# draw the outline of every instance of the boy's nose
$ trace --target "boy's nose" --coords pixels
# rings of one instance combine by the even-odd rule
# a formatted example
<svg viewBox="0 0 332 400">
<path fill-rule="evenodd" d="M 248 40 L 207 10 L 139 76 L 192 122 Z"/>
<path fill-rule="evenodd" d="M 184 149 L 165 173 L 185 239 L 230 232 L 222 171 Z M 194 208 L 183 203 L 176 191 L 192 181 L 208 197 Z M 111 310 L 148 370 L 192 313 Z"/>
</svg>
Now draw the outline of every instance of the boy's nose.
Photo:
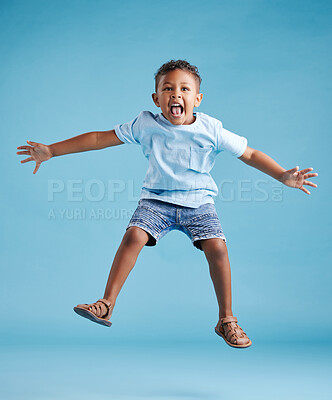
<svg viewBox="0 0 332 400">
<path fill-rule="evenodd" d="M 179 93 L 175 93 L 177 94 L 172 94 L 172 98 L 181 98 L 181 94 Z"/>
</svg>

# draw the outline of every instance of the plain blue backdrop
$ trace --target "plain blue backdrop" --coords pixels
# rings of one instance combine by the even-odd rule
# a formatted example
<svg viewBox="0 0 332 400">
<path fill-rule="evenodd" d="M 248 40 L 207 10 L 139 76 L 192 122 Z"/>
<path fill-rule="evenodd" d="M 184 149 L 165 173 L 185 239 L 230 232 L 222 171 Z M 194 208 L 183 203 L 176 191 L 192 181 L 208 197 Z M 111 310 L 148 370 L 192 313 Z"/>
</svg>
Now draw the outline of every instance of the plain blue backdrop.
<svg viewBox="0 0 332 400">
<path fill-rule="evenodd" d="M 170 1 L 4 0 L 0 4 L 1 42 L 1 122 L 3 139 L 1 161 L 2 179 L 1 202 L 1 335 L 5 375 L 2 389 L 8 399 L 21 398 L 22 393 L 13 383 L 18 374 L 29 398 L 111 398 L 112 390 L 85 392 L 78 375 L 71 385 L 59 371 L 66 366 L 72 371 L 99 364 L 94 380 L 116 375 L 112 382 L 117 398 L 185 398 L 215 398 L 221 393 L 218 383 L 226 364 L 236 369 L 235 377 L 229 369 L 227 381 L 238 385 L 237 375 L 242 364 L 256 379 L 247 381 L 252 391 L 239 388 L 239 396 L 245 393 L 251 398 L 286 398 L 286 393 L 270 392 L 279 379 L 294 390 L 291 398 L 306 398 L 318 383 L 326 396 L 328 384 L 323 375 L 331 366 L 325 357 L 331 349 L 331 227 L 329 167 L 331 120 L 331 1 L 314 0 L 288 1 Z M 297 189 L 289 188 L 227 154 L 220 154 L 212 173 L 220 192 L 215 204 L 227 237 L 232 273 L 233 311 L 254 345 L 240 354 L 229 348 L 214 332 L 218 309 L 204 254 L 196 249 L 182 232 L 172 231 L 153 248 L 144 248 L 118 299 L 112 318 L 113 326 L 107 329 L 80 318 L 71 310 L 76 304 L 95 301 L 102 296 L 111 264 L 136 204 L 148 164 L 138 146 L 128 145 L 55 158 L 41 165 L 36 175 L 32 174 L 34 163 L 21 164 L 16 148 L 29 140 L 49 144 L 89 131 L 113 129 L 116 124 L 132 120 L 141 110 L 160 111 L 153 105 L 154 75 L 160 65 L 171 59 L 184 59 L 198 66 L 202 79 L 203 102 L 198 110 L 221 120 L 225 128 L 247 137 L 249 146 L 265 152 L 287 169 L 313 167 L 319 176 L 311 180 L 319 185 L 309 196 Z M 148 376 L 155 374 L 153 391 L 147 394 L 145 380 L 133 379 L 129 385 L 121 385 L 128 377 L 125 365 L 135 365 Z M 307 387 L 305 360 L 311 367 L 310 374 L 320 366 L 319 381 Z M 270 379 L 265 376 L 266 393 L 254 392 L 261 384 L 265 363 L 272 368 Z M 280 372 L 285 364 L 297 371 L 299 385 L 291 386 L 291 374 Z M 283 359 L 281 354 L 302 345 L 292 363 Z M 120 370 L 105 361 L 102 348 L 124 369 Z M 47 385 L 42 390 L 36 379 L 42 371 Z M 91 344 L 104 346 L 85 354 L 86 346 Z M 149 362 L 143 349 L 156 349 Z M 207 350 L 197 355 L 194 350 L 205 346 Z M 186 368 L 197 364 L 202 367 L 191 371 Z"/>
</svg>

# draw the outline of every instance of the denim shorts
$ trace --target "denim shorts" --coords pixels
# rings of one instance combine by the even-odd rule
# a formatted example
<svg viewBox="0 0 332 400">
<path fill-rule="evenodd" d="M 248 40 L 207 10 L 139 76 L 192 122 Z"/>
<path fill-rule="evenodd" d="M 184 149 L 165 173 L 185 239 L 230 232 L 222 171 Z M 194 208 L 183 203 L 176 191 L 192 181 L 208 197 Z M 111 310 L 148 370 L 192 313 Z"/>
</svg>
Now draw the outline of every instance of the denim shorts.
<svg viewBox="0 0 332 400">
<path fill-rule="evenodd" d="M 208 203 L 195 208 L 186 207 L 158 200 L 150 199 L 141 199 L 126 229 L 133 226 L 141 228 L 149 234 L 149 239 L 145 246 L 155 246 L 157 242 L 171 230 L 179 230 L 185 233 L 191 240 L 194 246 L 201 250 L 200 239 L 221 238 L 226 244 L 226 238 L 223 232 L 214 204 Z"/>
</svg>

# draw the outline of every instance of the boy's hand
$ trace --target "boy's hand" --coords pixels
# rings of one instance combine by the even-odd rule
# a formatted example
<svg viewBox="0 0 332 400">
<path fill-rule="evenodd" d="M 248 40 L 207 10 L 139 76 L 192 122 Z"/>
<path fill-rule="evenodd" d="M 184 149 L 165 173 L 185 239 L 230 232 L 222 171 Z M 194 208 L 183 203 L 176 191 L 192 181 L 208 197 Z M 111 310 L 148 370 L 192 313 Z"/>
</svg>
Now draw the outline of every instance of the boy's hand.
<svg viewBox="0 0 332 400">
<path fill-rule="evenodd" d="M 53 156 L 50 149 L 48 145 L 45 145 L 40 143 L 32 142 L 28 140 L 26 142 L 32 146 L 20 146 L 16 148 L 19 149 L 23 149 L 26 151 L 21 151 L 16 153 L 16 154 L 23 155 L 28 155 L 32 156 L 21 161 L 21 163 L 25 163 L 31 161 L 35 161 L 36 163 L 35 170 L 34 168 L 33 175 L 37 172 L 39 168 L 41 163 L 49 159 Z"/>
<path fill-rule="evenodd" d="M 281 178 L 281 182 L 288 186 L 301 189 L 303 191 L 307 194 L 311 194 L 307 189 L 303 187 L 303 185 L 307 185 L 309 186 L 316 187 L 318 186 L 310 181 L 306 180 L 306 179 L 319 175 L 316 173 L 308 173 L 308 172 L 313 170 L 313 168 L 307 168 L 300 171 L 298 171 L 299 167 L 298 166 L 294 168 L 289 170 L 282 173 Z"/>
</svg>

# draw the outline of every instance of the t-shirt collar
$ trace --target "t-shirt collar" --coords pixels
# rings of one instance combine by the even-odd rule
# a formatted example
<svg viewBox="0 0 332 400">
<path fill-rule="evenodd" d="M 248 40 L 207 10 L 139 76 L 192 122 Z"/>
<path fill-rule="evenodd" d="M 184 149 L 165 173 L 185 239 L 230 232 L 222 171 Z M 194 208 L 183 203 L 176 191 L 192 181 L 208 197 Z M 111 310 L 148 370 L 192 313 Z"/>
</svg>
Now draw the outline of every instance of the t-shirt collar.
<svg viewBox="0 0 332 400">
<path fill-rule="evenodd" d="M 159 117 L 165 124 L 174 128 L 179 128 L 177 127 L 185 128 L 189 128 L 194 126 L 197 125 L 199 118 L 199 113 L 195 112 L 193 114 L 196 118 L 194 122 L 192 124 L 186 125 L 175 125 L 173 124 L 169 121 L 160 113 L 158 115 Z"/>
</svg>

